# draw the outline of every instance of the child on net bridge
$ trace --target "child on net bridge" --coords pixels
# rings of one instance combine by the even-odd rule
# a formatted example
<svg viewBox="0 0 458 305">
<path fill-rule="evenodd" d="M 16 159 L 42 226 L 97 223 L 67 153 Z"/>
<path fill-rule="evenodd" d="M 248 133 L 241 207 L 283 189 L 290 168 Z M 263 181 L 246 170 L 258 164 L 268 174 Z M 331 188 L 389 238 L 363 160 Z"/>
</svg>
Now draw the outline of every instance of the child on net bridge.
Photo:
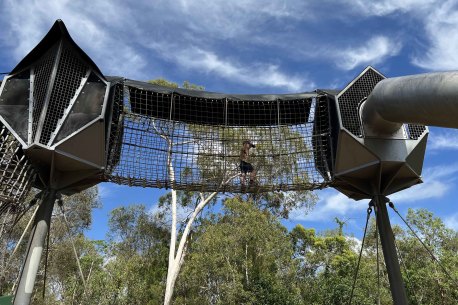
<svg viewBox="0 0 458 305">
<path fill-rule="evenodd" d="M 240 155 L 240 159 L 241 181 L 241 185 L 243 189 L 245 186 L 245 182 L 247 173 L 249 173 L 249 177 L 250 179 L 249 184 L 250 186 L 254 185 L 255 181 L 256 172 L 253 166 L 249 161 L 249 156 L 250 156 L 249 152 L 251 148 L 255 148 L 255 145 L 250 142 L 252 141 L 246 140 L 245 140 L 241 149 Z"/>
</svg>

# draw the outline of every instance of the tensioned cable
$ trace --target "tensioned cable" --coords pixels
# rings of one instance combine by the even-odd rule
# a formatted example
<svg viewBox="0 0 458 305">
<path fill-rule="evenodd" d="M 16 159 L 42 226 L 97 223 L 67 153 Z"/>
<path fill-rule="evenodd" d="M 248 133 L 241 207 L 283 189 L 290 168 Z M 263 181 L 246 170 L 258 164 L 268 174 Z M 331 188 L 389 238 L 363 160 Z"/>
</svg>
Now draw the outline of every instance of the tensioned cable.
<svg viewBox="0 0 458 305">
<path fill-rule="evenodd" d="M 379 242 L 378 225 L 377 220 L 375 223 L 376 227 L 375 227 L 376 247 L 376 257 L 377 277 L 377 305 L 380 305 L 380 298 L 381 292 L 380 294 L 381 289 L 380 272 L 379 250 Z M 374 211 L 376 218 L 377 216 L 377 207 L 374 207 Z"/>
<path fill-rule="evenodd" d="M 59 204 L 64 221 L 66 225 L 70 240 L 72 244 L 73 250 L 76 260 L 79 271 L 84 288 L 86 289 L 86 283 L 82 270 L 79 257 L 78 256 L 73 238 L 71 235 L 70 225 L 69 224 L 63 209 L 63 204 L 59 203 L 61 204 Z"/>
<path fill-rule="evenodd" d="M 49 248 L 50 230 L 51 228 L 49 227 L 47 231 L 47 241 L 46 248 L 45 265 L 44 274 L 43 285 L 42 298 L 44 301 L 45 297 L 46 287 L 47 274 L 48 266 Z M 50 225 L 51 227 L 51 222 Z"/>
<path fill-rule="evenodd" d="M 356 269 L 355 273 L 350 297 L 349 302 L 348 304 L 351 305 L 352 303 L 353 296 L 357 278 L 360 266 L 360 263 L 362 256 L 367 229 L 371 213 L 372 213 L 372 206 L 371 208 L 372 201 L 368 204 L 370 205 L 367 210 L 367 215 L 365 227 L 360 251 Z"/>
<path fill-rule="evenodd" d="M 34 198 L 30 201 L 30 203 L 26 209 L 20 214 L 19 213 L 12 225 L 10 231 L 10 235 L 11 237 L 12 230 L 23 217 L 30 209 L 33 206 L 40 200 L 43 200 L 44 196 L 44 192 L 42 191 L 40 191 L 40 192 L 36 194 Z M 38 209 L 39 205 L 38 205 L 32 217 L 32 220 Z"/>
<path fill-rule="evenodd" d="M 37 206 L 34 211 L 25 228 L 8 259 L 5 266 L 6 266 L 4 272 L 6 273 L 11 267 L 11 262 L 15 254 L 19 248 L 26 234 L 34 220 L 40 205 L 37 205 Z M 35 205 L 36 201 L 39 196 L 43 194 L 43 191 L 36 195 L 27 209 L 20 216 L 13 224 L 10 230 L 8 238 L 11 236 L 13 228 L 32 206 Z M 35 201 L 35 203 L 31 203 L 34 201 Z"/>
<path fill-rule="evenodd" d="M 390 201 L 389 205 L 401 219 L 406 225 L 410 230 L 412 233 L 418 240 L 427 251 L 430 255 L 434 261 L 436 261 L 445 274 L 449 277 L 450 281 L 458 285 L 457 281 L 454 279 L 448 271 L 436 257 L 434 254 L 428 247 L 421 239 L 406 220 L 401 216 L 399 212 L 394 205 L 394 203 Z"/>
</svg>

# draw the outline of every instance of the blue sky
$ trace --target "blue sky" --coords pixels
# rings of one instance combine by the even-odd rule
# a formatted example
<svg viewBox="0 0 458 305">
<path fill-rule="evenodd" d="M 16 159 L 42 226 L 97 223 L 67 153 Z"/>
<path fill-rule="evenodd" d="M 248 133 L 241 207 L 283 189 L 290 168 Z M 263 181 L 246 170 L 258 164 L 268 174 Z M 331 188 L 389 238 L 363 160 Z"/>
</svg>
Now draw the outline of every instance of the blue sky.
<svg viewBox="0 0 458 305">
<path fill-rule="evenodd" d="M 94 61 L 105 75 L 118 75 L 140 80 L 146 80 L 161 77 L 180 83 L 185 80 L 204 85 L 208 91 L 239 93 L 280 93 L 305 91 L 320 88 L 342 88 L 368 65 L 372 65 L 388 77 L 426 72 L 458 69 L 458 1 L 410 0 L 383 0 L 375 2 L 359 0 L 284 1 L 238 0 L 224 1 L 220 0 L 206 1 L 189 0 L 173 1 L 152 0 L 118 1 L 60 1 L 56 0 L 36 1 L 2 0 L 0 4 L 0 72 L 10 71 L 40 40 L 56 19 L 62 19 L 66 24 L 72 37 Z M 403 214 L 409 208 L 425 207 L 443 218 L 447 225 L 458 230 L 457 178 L 458 168 L 458 131 L 431 128 L 424 168 L 424 183 L 391 197 Z M 336 227 L 332 219 L 336 216 L 348 220 L 346 231 L 359 235 L 364 225 L 366 202 L 353 202 L 335 191 L 328 189 L 317 193 L 321 200 L 310 214 L 300 210 L 294 211 L 291 219 L 284 223 L 290 227 L 298 223 L 320 229 Z M 152 189 L 129 188 L 110 184 L 101 184 L 100 190 L 104 208 L 95 212 L 94 228 L 88 235 L 94 238 L 103 238 L 106 231 L 107 215 L 112 208 L 133 203 L 144 203 L 153 210 L 158 197 L 164 192 Z M 400 222 L 393 216 L 393 223 Z"/>
</svg>

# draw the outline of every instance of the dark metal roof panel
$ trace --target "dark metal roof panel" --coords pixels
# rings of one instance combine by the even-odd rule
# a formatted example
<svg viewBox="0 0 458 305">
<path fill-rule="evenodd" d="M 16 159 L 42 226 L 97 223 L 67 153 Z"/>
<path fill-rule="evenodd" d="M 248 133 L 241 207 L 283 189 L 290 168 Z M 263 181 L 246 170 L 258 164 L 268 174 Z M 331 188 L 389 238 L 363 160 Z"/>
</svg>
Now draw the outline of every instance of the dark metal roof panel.
<svg viewBox="0 0 458 305">
<path fill-rule="evenodd" d="M 87 54 L 74 42 L 69 33 L 63 21 L 59 19 L 54 24 L 50 30 L 34 49 L 25 56 L 21 61 L 9 74 L 14 74 L 27 68 L 35 62 L 45 54 L 53 45 L 61 40 L 65 40 L 69 42 L 76 51 L 83 61 L 90 65 L 93 70 L 103 77 L 103 75 L 97 66 Z"/>
<path fill-rule="evenodd" d="M 317 96 L 317 93 L 313 92 L 307 92 L 291 94 L 233 94 L 219 93 L 189 89 L 173 88 L 165 87 L 145 82 L 127 79 L 126 78 L 125 85 L 136 88 L 166 94 L 179 94 L 185 96 L 208 99 L 226 99 L 236 101 L 265 101 L 288 100 L 309 99 Z"/>
</svg>

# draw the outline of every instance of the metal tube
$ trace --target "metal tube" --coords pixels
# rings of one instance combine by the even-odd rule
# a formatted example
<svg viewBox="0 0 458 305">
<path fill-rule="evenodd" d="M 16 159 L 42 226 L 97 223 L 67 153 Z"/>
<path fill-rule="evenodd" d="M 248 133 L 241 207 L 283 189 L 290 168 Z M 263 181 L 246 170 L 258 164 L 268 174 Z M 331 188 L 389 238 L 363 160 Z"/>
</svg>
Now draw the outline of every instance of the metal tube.
<svg viewBox="0 0 458 305">
<path fill-rule="evenodd" d="M 26 305 L 30 304 L 36 277 L 40 262 L 46 237 L 50 226 L 51 217 L 54 204 L 56 197 L 56 193 L 54 190 L 50 190 L 41 203 L 36 216 L 30 237 L 26 258 L 22 269 L 18 287 L 15 294 L 14 305 Z"/>
<path fill-rule="evenodd" d="M 382 247 L 390 285 L 390 288 L 394 305 L 408 305 L 407 297 L 405 289 L 404 282 L 402 277 L 397 253 L 393 233 L 391 227 L 387 210 L 385 197 L 380 195 L 375 195 L 374 200 L 376 211 L 376 221 L 380 237 L 380 240 Z"/>
<path fill-rule="evenodd" d="M 364 126 L 375 134 L 380 134 L 384 135 L 393 133 L 400 129 L 402 123 L 414 123 L 441 127 L 458 128 L 458 78 L 458 71 L 452 72 L 430 73 L 401 77 L 384 79 L 377 84 L 360 110 L 361 118 Z"/>
</svg>

